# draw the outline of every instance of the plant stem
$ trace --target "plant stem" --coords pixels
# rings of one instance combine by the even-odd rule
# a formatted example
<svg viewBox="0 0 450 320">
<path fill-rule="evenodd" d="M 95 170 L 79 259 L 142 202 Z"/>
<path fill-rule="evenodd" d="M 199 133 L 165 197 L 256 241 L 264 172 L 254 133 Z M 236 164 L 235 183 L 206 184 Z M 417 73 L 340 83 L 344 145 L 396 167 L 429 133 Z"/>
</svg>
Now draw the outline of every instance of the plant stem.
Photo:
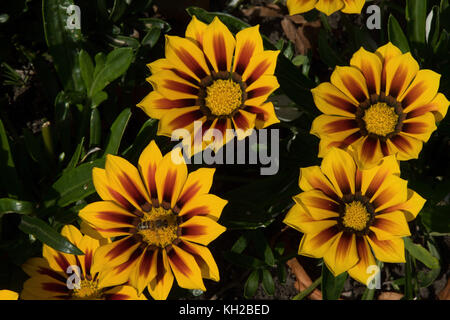
<svg viewBox="0 0 450 320">
<path fill-rule="evenodd" d="M 321 284 L 322 278 L 323 277 L 319 277 L 306 289 L 302 291 L 294 297 L 293 296 L 292 300 L 301 300 L 303 299 L 313 292 L 316 287 L 320 284 Z"/>
</svg>

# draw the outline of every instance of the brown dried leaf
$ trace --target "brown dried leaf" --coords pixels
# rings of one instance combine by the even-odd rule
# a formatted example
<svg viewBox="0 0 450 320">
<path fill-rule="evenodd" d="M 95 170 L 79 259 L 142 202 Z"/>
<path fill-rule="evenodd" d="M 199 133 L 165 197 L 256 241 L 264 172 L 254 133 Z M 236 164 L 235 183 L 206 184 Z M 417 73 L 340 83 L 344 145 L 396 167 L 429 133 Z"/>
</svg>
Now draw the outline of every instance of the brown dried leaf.
<svg viewBox="0 0 450 320">
<path fill-rule="evenodd" d="M 312 281 L 304 269 L 295 257 L 291 259 L 286 262 L 286 263 L 293 273 L 295 274 L 297 281 L 295 285 L 295 288 L 300 292 L 308 288 L 312 283 Z M 314 300 L 322 300 L 322 294 L 320 290 L 316 289 L 308 296 L 309 299 Z"/>
<path fill-rule="evenodd" d="M 394 292 L 383 292 L 378 296 L 378 300 L 400 300 L 404 295 L 400 293 Z"/>
<path fill-rule="evenodd" d="M 256 6 L 245 9 L 242 10 L 243 14 L 248 17 L 272 17 L 272 18 L 276 17 L 280 18 L 283 17 L 278 6 L 274 6 L 277 8 L 272 7 L 260 6 Z"/>
<path fill-rule="evenodd" d="M 450 300 L 450 280 L 449 278 L 445 287 L 438 295 L 439 300 Z"/>
</svg>

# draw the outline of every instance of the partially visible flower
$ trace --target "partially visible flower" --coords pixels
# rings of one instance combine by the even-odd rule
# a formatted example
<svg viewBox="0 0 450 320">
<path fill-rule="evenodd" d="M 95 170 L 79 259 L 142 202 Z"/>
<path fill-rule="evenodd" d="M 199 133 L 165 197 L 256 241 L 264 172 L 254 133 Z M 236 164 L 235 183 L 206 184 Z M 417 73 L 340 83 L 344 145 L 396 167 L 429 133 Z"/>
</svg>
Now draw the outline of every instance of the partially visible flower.
<svg viewBox="0 0 450 320">
<path fill-rule="evenodd" d="M 315 8 L 320 11 L 328 15 L 340 10 L 344 13 L 349 14 L 360 14 L 363 7 L 365 3 L 365 0 L 287 0 L 287 5 L 290 15 L 302 13 L 309 11 Z"/>
<path fill-rule="evenodd" d="M 212 141 L 210 129 L 215 129 L 222 134 L 213 141 L 212 146 L 216 150 L 235 137 L 235 133 L 240 141 L 252 132 L 253 128 L 264 128 L 279 121 L 275 114 L 273 104 L 266 101 L 269 95 L 280 86 L 274 72 L 279 51 L 264 50 L 258 26 L 247 28 L 237 33 L 236 38 L 217 17 L 208 26 L 194 17 L 186 29 L 185 38 L 174 36 L 166 36 L 165 57 L 149 64 L 152 75 L 147 80 L 155 89 L 138 104 L 151 118 L 160 119 L 158 131 L 159 135 L 171 136 L 176 129 L 184 129 L 189 130 L 191 137 L 184 140 L 185 146 L 193 146 L 195 138 L 196 149 L 191 149 L 190 153 L 203 150 L 208 145 L 205 141 Z M 194 121 L 200 122 L 198 128 L 194 126 Z M 234 128 L 237 133 L 225 132 Z"/>
<path fill-rule="evenodd" d="M 0 290 L 0 300 L 17 300 L 19 295 L 15 292 L 10 290 Z"/>
<path fill-rule="evenodd" d="M 330 148 L 335 147 L 343 148 L 352 145 L 357 152 L 359 161 L 368 167 L 376 163 L 384 156 L 396 154 L 399 160 L 407 160 L 417 158 L 424 144 L 436 128 L 435 122 L 444 119 L 450 103 L 443 94 L 438 92 L 440 79 L 440 75 L 430 70 L 419 70 L 419 65 L 410 53 L 402 54 L 398 48 L 389 43 L 373 53 L 367 51 L 362 48 L 353 55 L 349 66 L 337 67 L 331 76 L 331 82 L 326 82 L 311 90 L 318 109 L 324 113 L 313 121 L 311 133 L 320 138 L 319 157 L 323 157 Z"/>
<path fill-rule="evenodd" d="M 359 168 L 351 154 L 339 148 L 332 148 L 324 158 L 321 165 L 300 169 L 299 185 L 303 192 L 293 198 L 296 203 L 288 213 L 284 221 L 287 225 L 304 233 L 299 248 L 299 254 L 316 258 L 323 258 L 326 265 L 335 276 L 348 270 L 350 276 L 366 285 L 372 273 L 368 271 L 368 267 L 376 264 L 374 256 L 381 261 L 395 263 L 405 262 L 403 237 L 409 236 L 410 232 L 407 221 L 414 220 L 426 201 L 421 196 L 407 187 L 407 182 L 399 177 L 400 169 L 395 156 L 384 157 L 376 166 L 366 170 Z"/>
<path fill-rule="evenodd" d="M 82 251 L 85 255 L 73 255 L 57 251 L 50 247 L 44 244 L 43 249 L 43 258 L 31 258 L 21 267 L 31 278 L 24 283 L 24 287 L 21 293 L 21 299 L 28 300 L 52 300 L 57 299 L 70 300 L 146 300 L 144 295 L 138 296 L 135 289 L 129 285 L 111 286 L 102 286 L 99 282 L 99 273 L 93 270 L 102 262 L 93 257 L 103 241 L 94 239 L 86 235 L 82 235 L 80 231 L 75 227 L 71 225 L 67 225 L 62 228 L 61 234 Z"/>
<path fill-rule="evenodd" d="M 98 249 L 95 256 L 96 261 L 100 261 L 104 277 L 100 277 L 99 282 L 103 285 L 112 285 L 127 281 L 141 293 L 146 287 L 154 299 L 166 299 L 171 289 L 175 277 L 181 288 L 206 290 L 202 278 L 219 281 L 219 271 L 212 255 L 206 246 L 226 230 L 217 222 L 227 201 L 209 193 L 212 184 L 214 169 L 201 168 L 189 174 L 179 148 L 163 156 L 153 140 L 142 153 L 139 159 L 139 169 L 118 156 L 108 155 L 106 160 L 105 169 L 93 168 L 93 179 L 96 190 L 104 201 L 92 203 L 81 210 L 79 216 L 104 237 L 123 237 Z"/>
</svg>

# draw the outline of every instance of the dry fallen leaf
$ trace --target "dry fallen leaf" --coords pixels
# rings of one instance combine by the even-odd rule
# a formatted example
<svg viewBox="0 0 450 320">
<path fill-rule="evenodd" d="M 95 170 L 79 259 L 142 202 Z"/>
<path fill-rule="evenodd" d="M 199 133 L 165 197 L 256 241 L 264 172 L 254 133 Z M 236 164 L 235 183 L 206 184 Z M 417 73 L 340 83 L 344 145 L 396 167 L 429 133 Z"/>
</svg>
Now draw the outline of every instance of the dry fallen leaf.
<svg viewBox="0 0 450 320">
<path fill-rule="evenodd" d="M 295 274 L 297 281 L 295 285 L 296 289 L 300 292 L 308 288 L 312 283 L 312 281 L 304 269 L 295 257 L 291 259 L 286 262 L 286 263 L 291 270 Z M 312 300 L 322 300 L 322 294 L 320 290 L 316 289 L 309 295 L 308 294 L 308 298 Z"/>
<path fill-rule="evenodd" d="M 378 296 L 378 300 L 400 300 L 403 296 L 403 294 L 394 292 L 383 292 Z"/>
<path fill-rule="evenodd" d="M 449 278 L 445 287 L 438 295 L 439 300 L 450 300 L 450 280 Z"/>
</svg>

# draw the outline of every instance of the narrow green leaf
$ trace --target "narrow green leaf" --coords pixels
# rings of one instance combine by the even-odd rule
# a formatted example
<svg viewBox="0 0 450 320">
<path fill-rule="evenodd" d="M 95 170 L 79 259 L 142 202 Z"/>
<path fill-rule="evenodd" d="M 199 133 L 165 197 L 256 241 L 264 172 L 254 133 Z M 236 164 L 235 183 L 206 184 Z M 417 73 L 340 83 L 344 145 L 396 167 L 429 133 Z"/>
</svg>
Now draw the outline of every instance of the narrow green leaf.
<svg viewBox="0 0 450 320">
<path fill-rule="evenodd" d="M 123 135 L 129 120 L 131 116 L 131 112 L 130 108 L 125 108 L 119 115 L 113 123 L 110 130 L 110 134 L 106 148 L 104 154 L 110 154 L 117 155 Z"/>
<path fill-rule="evenodd" d="M 247 238 L 243 235 L 241 235 L 236 241 L 233 246 L 232 245 L 231 251 L 239 254 L 243 252 L 247 246 L 248 244 Z"/>
<path fill-rule="evenodd" d="M 425 27 L 426 23 L 427 7 L 427 0 L 406 0 L 406 7 L 405 12 L 407 23 L 408 35 L 412 43 L 424 44 L 426 39 L 426 31 Z"/>
<path fill-rule="evenodd" d="M 272 266 L 276 265 L 275 264 L 275 260 L 272 249 L 271 248 L 265 236 L 261 230 L 254 230 L 256 231 L 251 231 L 249 234 L 251 235 L 253 244 L 258 254 L 260 254 L 261 258 L 263 258 L 267 265 Z"/>
<path fill-rule="evenodd" d="M 10 196 L 19 196 L 22 192 L 23 189 L 20 183 L 12 155 L 7 134 L 4 126 L 2 121 L 0 120 L 0 178 L 2 189 Z"/>
<path fill-rule="evenodd" d="M 244 294 L 245 298 L 249 299 L 253 297 L 258 289 L 260 278 L 259 274 L 259 270 L 253 270 L 247 279 L 247 280 L 244 286 Z"/>
<path fill-rule="evenodd" d="M 13 199 L 5 198 L 1 198 L 0 201 L 0 218 L 3 214 L 12 213 L 25 214 L 25 215 L 33 213 L 35 206 L 36 205 L 32 202 L 26 201 L 21 201 Z"/>
<path fill-rule="evenodd" d="M 344 285 L 348 275 L 347 272 L 345 272 L 335 277 L 327 267 L 325 263 L 323 263 L 322 270 L 322 287 L 321 285 L 323 298 L 325 300 L 338 300 L 344 287 Z"/>
<path fill-rule="evenodd" d="M 79 63 L 80 67 L 81 75 L 85 84 L 86 88 L 90 88 L 92 84 L 94 72 L 94 66 L 91 58 L 87 52 L 83 50 L 81 50 L 78 56 Z"/>
<path fill-rule="evenodd" d="M 318 47 L 319 54 L 322 61 L 330 67 L 333 68 L 337 65 L 341 64 L 341 59 L 340 57 L 330 45 L 329 42 L 328 36 L 325 30 L 321 29 L 319 32 Z"/>
<path fill-rule="evenodd" d="M 100 145 L 101 139 L 101 121 L 99 112 L 97 108 L 95 108 L 91 110 L 90 124 L 90 139 L 89 143 L 90 147 L 96 146 Z"/>
<path fill-rule="evenodd" d="M 94 74 L 93 77 L 96 78 L 99 72 L 104 68 L 106 61 L 106 57 L 104 53 L 100 52 L 96 54 L 94 58 L 95 62 Z"/>
<path fill-rule="evenodd" d="M 38 218 L 24 215 L 19 226 L 20 230 L 27 234 L 31 234 L 39 240 L 44 243 L 56 250 L 59 251 L 70 254 L 80 255 L 84 255 L 84 253 L 63 236 L 53 229 L 52 227 L 42 220 Z"/>
<path fill-rule="evenodd" d="M 157 129 L 158 125 L 158 120 L 154 119 L 148 119 L 142 126 L 136 137 L 136 138 L 132 145 L 126 149 L 123 153 L 124 157 L 132 162 L 137 161 L 138 157 L 144 149 L 156 136 Z"/>
<path fill-rule="evenodd" d="M 390 15 L 388 21 L 388 35 L 389 41 L 393 43 L 396 46 L 404 53 L 411 51 L 409 46 L 408 41 L 399 24 L 396 18 L 392 15 Z"/>
<path fill-rule="evenodd" d="M 406 262 L 405 267 L 405 274 L 404 291 L 404 295 L 406 300 L 412 300 L 413 298 L 413 293 L 412 272 L 412 260 L 411 256 L 409 252 L 405 252 L 405 258 Z"/>
<path fill-rule="evenodd" d="M 73 155 L 66 168 L 64 171 L 66 171 L 75 168 L 78 163 L 80 159 L 81 154 L 83 150 L 83 146 L 85 138 L 83 136 L 80 142 L 74 152 Z"/>
<path fill-rule="evenodd" d="M 84 91 L 84 84 L 81 75 L 78 59 L 78 51 L 82 37 L 81 30 L 75 28 L 71 29 L 67 27 L 69 16 L 66 10 L 70 5 L 74 5 L 73 0 L 42 0 L 42 9 L 45 37 L 50 52 L 53 58 L 53 62 L 65 89 L 80 91 Z"/>
<path fill-rule="evenodd" d="M 223 257 L 227 260 L 236 265 L 246 268 L 259 268 L 265 266 L 264 262 L 256 258 L 247 255 L 241 254 L 236 253 L 231 251 L 228 251 L 223 253 Z"/>
<path fill-rule="evenodd" d="M 126 10 L 128 5 L 127 6 L 127 2 L 123 0 L 114 0 L 114 2 L 113 7 L 109 16 L 109 19 L 114 22 L 116 22 L 122 17 Z"/>
<path fill-rule="evenodd" d="M 271 296 L 274 295 L 275 291 L 275 287 L 274 283 L 273 278 L 269 270 L 265 269 L 262 269 L 262 284 L 263 288 L 267 294 Z"/>
<path fill-rule="evenodd" d="M 161 34 L 161 29 L 158 27 L 152 27 L 146 34 L 141 42 L 142 45 L 147 45 L 151 47 L 149 48 L 153 48 L 159 39 Z"/>
<path fill-rule="evenodd" d="M 98 92 L 104 89 L 108 84 L 124 74 L 130 65 L 133 58 L 133 50 L 130 48 L 117 48 L 108 54 L 105 61 L 103 68 L 95 75 L 92 85 L 89 91 L 89 96 L 92 97 Z"/>
<path fill-rule="evenodd" d="M 46 200 L 45 205 L 48 207 L 55 204 L 61 207 L 67 206 L 96 192 L 92 182 L 92 169 L 95 167 L 99 167 L 103 168 L 105 159 L 101 158 L 90 162 L 84 163 L 73 169 L 65 171 L 60 178 L 55 182 L 47 193 L 45 198 Z"/>
<path fill-rule="evenodd" d="M 439 268 L 440 267 L 439 260 L 434 257 L 429 251 L 420 245 L 418 244 L 414 244 L 410 238 L 406 237 L 404 238 L 405 246 L 406 250 L 411 254 L 411 256 L 420 261 L 426 266 L 431 269 Z"/>
<path fill-rule="evenodd" d="M 104 91 L 99 91 L 92 97 L 91 98 L 91 108 L 97 108 L 103 101 L 107 100 L 108 96 L 106 92 Z"/>
</svg>

